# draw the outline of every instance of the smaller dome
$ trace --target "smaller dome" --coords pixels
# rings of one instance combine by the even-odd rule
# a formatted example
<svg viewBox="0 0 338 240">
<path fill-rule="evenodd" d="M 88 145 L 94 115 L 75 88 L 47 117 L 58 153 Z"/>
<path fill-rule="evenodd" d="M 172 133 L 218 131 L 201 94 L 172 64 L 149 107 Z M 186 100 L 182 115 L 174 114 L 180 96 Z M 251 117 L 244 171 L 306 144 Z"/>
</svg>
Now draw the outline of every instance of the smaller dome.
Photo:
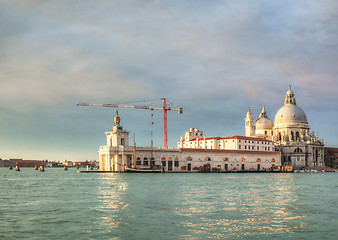
<svg viewBox="0 0 338 240">
<path fill-rule="evenodd" d="M 274 125 L 271 119 L 270 119 L 266 117 L 262 117 L 258 119 L 255 124 L 255 129 L 258 130 L 272 130 Z"/>
<path fill-rule="evenodd" d="M 260 114 L 258 119 L 255 124 L 255 129 L 258 130 L 269 130 L 273 129 L 273 124 L 272 120 L 268 118 L 266 111 L 265 106 L 263 106 Z"/>
</svg>

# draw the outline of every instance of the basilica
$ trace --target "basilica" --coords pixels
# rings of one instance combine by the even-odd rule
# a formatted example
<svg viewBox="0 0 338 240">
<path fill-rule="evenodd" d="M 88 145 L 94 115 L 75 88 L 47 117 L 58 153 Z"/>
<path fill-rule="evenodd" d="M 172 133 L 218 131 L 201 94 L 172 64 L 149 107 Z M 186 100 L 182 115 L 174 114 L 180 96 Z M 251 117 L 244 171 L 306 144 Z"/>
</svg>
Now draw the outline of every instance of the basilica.
<svg viewBox="0 0 338 240">
<path fill-rule="evenodd" d="M 255 122 L 249 107 L 249 109 L 246 115 L 245 122 L 245 133 L 247 137 L 258 137 L 273 141 L 275 146 L 275 150 L 281 152 L 281 157 L 282 165 L 292 165 L 295 169 L 324 167 L 324 142 L 317 137 L 313 131 L 311 133 L 305 112 L 301 108 L 297 106 L 294 94 L 290 86 L 285 96 L 284 106 L 279 109 L 274 118 L 274 122 L 268 118 L 264 105 L 258 118 Z"/>
</svg>

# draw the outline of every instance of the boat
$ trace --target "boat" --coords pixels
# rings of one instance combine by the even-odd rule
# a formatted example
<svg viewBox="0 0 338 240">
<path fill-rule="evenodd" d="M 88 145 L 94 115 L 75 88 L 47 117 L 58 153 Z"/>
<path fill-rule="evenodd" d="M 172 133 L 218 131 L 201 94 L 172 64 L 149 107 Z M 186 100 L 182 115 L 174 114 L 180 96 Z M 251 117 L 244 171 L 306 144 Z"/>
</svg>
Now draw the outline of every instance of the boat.
<svg viewBox="0 0 338 240">
<path fill-rule="evenodd" d="M 294 170 L 292 166 L 273 166 L 272 168 L 272 172 L 294 172 Z"/>
<path fill-rule="evenodd" d="M 272 169 L 273 172 L 281 172 L 282 168 L 281 166 L 273 166 Z"/>
<path fill-rule="evenodd" d="M 124 172 L 133 173 L 162 173 L 163 171 L 163 170 L 159 168 L 152 168 L 154 169 L 147 168 L 133 168 L 125 167 Z"/>
</svg>

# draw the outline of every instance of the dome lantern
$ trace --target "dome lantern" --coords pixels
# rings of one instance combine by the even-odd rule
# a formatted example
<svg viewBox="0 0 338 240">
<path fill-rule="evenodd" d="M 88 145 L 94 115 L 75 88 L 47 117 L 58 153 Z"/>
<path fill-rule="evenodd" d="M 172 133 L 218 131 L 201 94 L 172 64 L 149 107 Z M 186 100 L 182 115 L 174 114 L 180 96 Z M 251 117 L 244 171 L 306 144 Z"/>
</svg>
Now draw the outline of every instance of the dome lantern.
<svg viewBox="0 0 338 240">
<path fill-rule="evenodd" d="M 296 105 L 296 103 L 295 99 L 294 94 L 291 89 L 291 85 L 289 85 L 289 89 L 286 93 L 284 104 L 284 105 L 288 105 L 293 104 L 291 105 Z"/>
</svg>

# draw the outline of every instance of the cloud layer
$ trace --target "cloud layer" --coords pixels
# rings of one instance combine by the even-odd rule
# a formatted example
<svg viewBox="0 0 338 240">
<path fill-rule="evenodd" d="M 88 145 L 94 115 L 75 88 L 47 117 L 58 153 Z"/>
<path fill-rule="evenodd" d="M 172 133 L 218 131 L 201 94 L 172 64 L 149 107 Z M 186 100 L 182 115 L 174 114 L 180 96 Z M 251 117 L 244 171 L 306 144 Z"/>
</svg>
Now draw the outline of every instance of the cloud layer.
<svg viewBox="0 0 338 240">
<path fill-rule="evenodd" d="M 111 127 L 114 110 L 77 108 L 76 102 L 109 103 L 128 102 L 166 97 L 185 110 L 185 115 L 169 114 L 169 135 L 170 145 L 175 146 L 176 141 L 189 127 L 199 127 L 208 135 L 225 135 L 244 134 L 243 119 L 249 105 L 257 117 L 262 105 L 266 106 L 271 120 L 282 105 L 287 86 L 291 83 L 299 105 L 307 113 L 310 125 L 331 146 L 338 146 L 336 125 L 338 96 L 337 70 L 338 54 L 338 2 L 333 0 L 313 1 L 309 0 L 259 1 L 242 0 L 238 1 L 180 1 L 150 0 L 110 1 L 106 0 L 94 1 L 78 0 L 42 1 L 2 0 L 0 4 L 0 109 L 0 129 L 1 158 L 13 157 L 58 159 L 71 158 L 75 160 L 97 158 L 97 148 L 105 142 L 103 133 Z M 148 144 L 150 113 L 141 111 L 121 110 L 124 127 L 136 134 L 140 145 Z M 155 144 L 162 145 L 162 113 L 155 113 Z"/>
</svg>

